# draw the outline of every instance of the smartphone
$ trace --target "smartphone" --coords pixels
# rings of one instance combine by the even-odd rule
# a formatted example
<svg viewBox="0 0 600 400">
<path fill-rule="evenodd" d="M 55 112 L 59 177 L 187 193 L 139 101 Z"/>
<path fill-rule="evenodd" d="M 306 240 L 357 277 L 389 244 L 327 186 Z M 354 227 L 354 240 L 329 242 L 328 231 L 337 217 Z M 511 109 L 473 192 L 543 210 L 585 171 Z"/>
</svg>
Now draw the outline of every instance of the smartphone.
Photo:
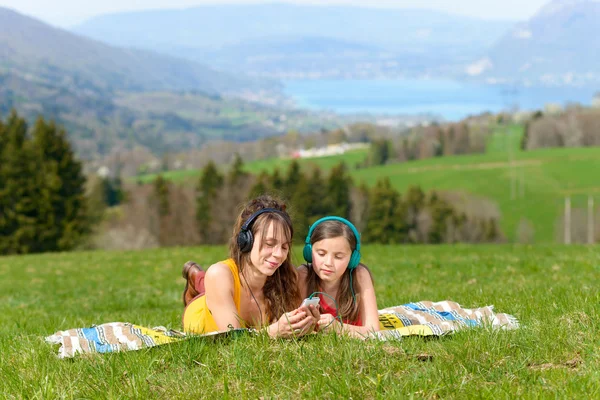
<svg viewBox="0 0 600 400">
<path fill-rule="evenodd" d="M 319 297 L 315 297 L 311 298 L 308 298 L 304 299 L 301 306 L 307 306 L 312 305 L 316 307 L 319 303 L 320 301 Z"/>
</svg>

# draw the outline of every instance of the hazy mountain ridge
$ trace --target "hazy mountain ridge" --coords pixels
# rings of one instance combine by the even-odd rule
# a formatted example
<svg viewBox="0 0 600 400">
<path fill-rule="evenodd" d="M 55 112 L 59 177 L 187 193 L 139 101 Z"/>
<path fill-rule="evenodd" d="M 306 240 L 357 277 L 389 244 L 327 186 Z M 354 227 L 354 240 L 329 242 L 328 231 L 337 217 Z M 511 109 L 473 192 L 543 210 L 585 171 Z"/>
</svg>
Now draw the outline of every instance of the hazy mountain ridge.
<svg viewBox="0 0 600 400">
<path fill-rule="evenodd" d="M 315 118 L 304 112 L 285 110 L 281 107 L 269 107 L 224 96 L 219 93 L 244 92 L 261 97 L 264 80 L 249 79 L 218 72 L 190 61 L 177 59 L 146 51 L 119 49 L 50 26 L 7 9 L 0 8 L 0 119 L 14 108 L 31 122 L 40 114 L 65 126 L 79 155 L 86 159 L 94 159 L 107 154 L 116 148 L 128 149 L 141 146 L 155 153 L 185 150 L 199 146 L 212 139 L 248 140 L 280 134 L 288 129 L 302 130 L 315 123 Z M 169 101 L 183 101 L 195 104 L 195 108 L 170 107 Z M 141 107 L 149 98 L 159 99 L 151 110 Z M 273 101 L 280 99 L 274 94 Z"/>
<path fill-rule="evenodd" d="M 267 81 L 257 82 L 221 72 L 188 60 L 179 59 L 147 51 L 117 48 L 47 25 L 42 22 L 0 7 L 0 54 L 3 60 L 1 67 L 5 70 L 11 69 L 13 73 L 30 74 L 53 82 L 76 87 L 84 86 L 93 90 L 196 90 L 208 93 L 219 93 L 241 91 L 247 88 L 256 89 L 267 87 Z"/>
<path fill-rule="evenodd" d="M 544 7 L 529 20 L 516 25 L 488 51 L 488 55 L 479 61 L 479 67 L 471 70 L 473 76 L 492 82 L 503 82 L 520 84 L 575 85 L 600 84 L 600 24 L 600 2 L 589 0 L 555 0 Z"/>
<path fill-rule="evenodd" d="M 332 69 L 324 75 L 331 77 L 346 75 L 364 77 L 369 63 L 373 77 L 428 74 L 430 70 L 455 68 L 480 54 L 514 24 L 508 21 L 487 21 L 438 12 L 407 9 L 384 9 L 344 6 L 322 6 L 279 4 L 257 4 L 253 5 L 210 5 L 178 10 L 159 10 L 113 14 L 95 17 L 72 29 L 76 32 L 114 45 L 146 48 L 194 60 L 202 60 L 212 65 L 261 76 L 282 77 L 319 77 L 328 64 Z M 316 38 L 327 44 L 327 50 L 323 55 L 322 44 Z"/>
</svg>

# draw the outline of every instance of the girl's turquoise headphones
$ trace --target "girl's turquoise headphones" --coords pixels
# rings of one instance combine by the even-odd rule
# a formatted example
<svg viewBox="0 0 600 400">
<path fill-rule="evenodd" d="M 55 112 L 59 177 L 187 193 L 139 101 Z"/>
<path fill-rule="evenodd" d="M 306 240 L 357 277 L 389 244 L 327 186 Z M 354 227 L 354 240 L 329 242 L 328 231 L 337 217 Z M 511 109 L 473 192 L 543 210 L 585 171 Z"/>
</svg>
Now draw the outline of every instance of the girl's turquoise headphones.
<svg viewBox="0 0 600 400">
<path fill-rule="evenodd" d="M 349 227 L 352 231 L 355 237 L 357 242 L 356 247 L 353 251 L 348 264 L 348 269 L 352 270 L 359 265 L 361 256 L 360 251 L 360 235 L 354 225 L 349 221 L 343 218 L 335 216 L 330 216 L 319 219 L 311 225 L 305 240 L 305 245 L 303 249 L 303 256 L 306 261 L 310 263 L 312 262 L 312 245 L 310 242 L 311 237 L 315 228 L 321 223 L 327 221 L 338 221 L 343 223 Z"/>
</svg>

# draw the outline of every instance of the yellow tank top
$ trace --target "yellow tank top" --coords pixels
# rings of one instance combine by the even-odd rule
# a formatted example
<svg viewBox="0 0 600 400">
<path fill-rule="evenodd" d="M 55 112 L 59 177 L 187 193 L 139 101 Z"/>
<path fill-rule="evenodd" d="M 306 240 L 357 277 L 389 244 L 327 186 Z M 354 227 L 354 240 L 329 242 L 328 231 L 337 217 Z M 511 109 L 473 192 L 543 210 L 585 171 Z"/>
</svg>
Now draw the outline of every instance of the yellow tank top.
<svg viewBox="0 0 600 400">
<path fill-rule="evenodd" d="M 196 298 L 185 308 L 183 316 L 183 330 L 188 333 L 205 334 L 219 330 L 209 309 L 206 304 L 206 299 L 204 295 L 201 296 Z M 219 262 L 226 264 L 231 271 L 234 281 L 234 301 L 238 314 L 240 311 L 241 287 L 237 265 L 233 259 L 229 259 Z"/>
</svg>

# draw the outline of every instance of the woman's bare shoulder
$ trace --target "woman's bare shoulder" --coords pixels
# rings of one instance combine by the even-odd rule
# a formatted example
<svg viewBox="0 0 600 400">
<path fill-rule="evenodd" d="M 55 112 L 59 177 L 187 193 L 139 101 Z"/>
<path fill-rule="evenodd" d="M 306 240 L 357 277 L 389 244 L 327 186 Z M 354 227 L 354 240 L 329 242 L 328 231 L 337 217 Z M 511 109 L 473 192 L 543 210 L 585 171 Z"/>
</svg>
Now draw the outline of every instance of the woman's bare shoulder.
<svg viewBox="0 0 600 400">
<path fill-rule="evenodd" d="M 213 264 L 207 269 L 205 279 L 219 279 L 217 280 L 229 279 L 233 281 L 233 277 L 230 269 L 228 265 L 222 262 L 217 263 Z"/>
</svg>

